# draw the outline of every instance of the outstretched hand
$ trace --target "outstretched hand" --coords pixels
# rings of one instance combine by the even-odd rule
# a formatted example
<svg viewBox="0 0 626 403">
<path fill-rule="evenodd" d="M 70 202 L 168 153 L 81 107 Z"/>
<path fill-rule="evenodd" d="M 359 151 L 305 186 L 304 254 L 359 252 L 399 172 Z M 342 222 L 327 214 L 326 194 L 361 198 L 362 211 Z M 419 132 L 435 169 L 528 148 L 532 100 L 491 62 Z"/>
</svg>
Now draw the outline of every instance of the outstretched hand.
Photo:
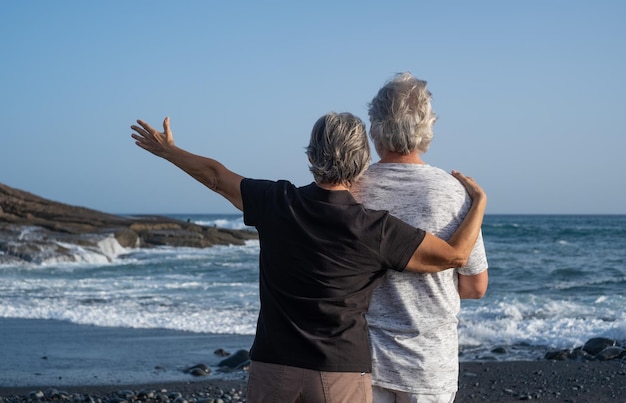
<svg viewBox="0 0 626 403">
<path fill-rule="evenodd" d="M 481 199 L 485 199 L 486 195 L 485 191 L 478 185 L 472 177 L 468 177 L 457 171 L 453 170 L 451 173 L 455 178 L 461 182 L 466 189 L 469 195 L 473 201 L 477 201 Z"/>
<path fill-rule="evenodd" d="M 131 125 L 131 128 L 137 133 L 132 133 L 131 137 L 136 140 L 134 144 L 158 156 L 163 157 L 167 154 L 168 150 L 172 149 L 175 145 L 172 133 L 169 124 L 169 117 L 166 117 L 163 122 L 163 132 L 158 131 L 142 120 L 137 120 L 138 125 Z"/>
</svg>

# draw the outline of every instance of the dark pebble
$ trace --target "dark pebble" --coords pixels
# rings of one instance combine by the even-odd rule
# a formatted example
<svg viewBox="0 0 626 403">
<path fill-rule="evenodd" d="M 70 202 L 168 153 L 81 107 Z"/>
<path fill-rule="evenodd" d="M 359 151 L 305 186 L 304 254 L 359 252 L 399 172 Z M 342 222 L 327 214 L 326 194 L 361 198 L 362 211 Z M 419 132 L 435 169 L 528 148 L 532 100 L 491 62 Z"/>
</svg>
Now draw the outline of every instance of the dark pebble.
<svg viewBox="0 0 626 403">
<path fill-rule="evenodd" d="M 39 390 L 31 391 L 25 395 L 9 394 L 4 395 L 0 393 L 0 403 L 42 403 L 46 402 L 65 403 L 69 402 L 74 403 L 146 403 L 150 402 L 165 403 L 238 403 L 245 402 L 245 396 L 246 380 L 240 381 L 214 381 L 218 384 L 228 386 L 224 388 L 210 384 L 204 382 L 175 384 L 176 390 L 142 388 L 137 391 L 129 389 L 113 390 L 108 386 L 101 387 L 97 386 L 77 387 L 78 392 L 71 393 L 50 388 L 43 391 Z"/>
</svg>

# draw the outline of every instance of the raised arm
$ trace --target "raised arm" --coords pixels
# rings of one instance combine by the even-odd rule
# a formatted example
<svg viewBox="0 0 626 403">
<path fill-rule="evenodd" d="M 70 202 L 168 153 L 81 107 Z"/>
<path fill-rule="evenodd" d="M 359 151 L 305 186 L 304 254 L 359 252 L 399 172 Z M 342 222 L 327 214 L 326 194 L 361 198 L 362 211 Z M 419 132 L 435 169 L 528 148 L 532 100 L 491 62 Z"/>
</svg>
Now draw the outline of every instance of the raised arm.
<svg viewBox="0 0 626 403">
<path fill-rule="evenodd" d="M 407 270 L 424 273 L 441 271 L 451 268 L 456 268 L 465 266 L 480 232 L 487 201 L 487 197 L 484 191 L 472 178 L 464 176 L 459 172 L 453 170 L 452 175 L 460 181 L 465 187 L 472 200 L 472 204 L 462 223 L 447 242 L 427 232 L 423 241 L 414 253 L 406 268 Z"/>
<path fill-rule="evenodd" d="M 243 206 L 240 188 L 240 183 L 243 177 L 229 170 L 219 162 L 215 160 L 190 153 L 176 146 L 169 125 L 169 119 L 167 116 L 163 123 L 164 132 L 160 132 L 141 120 L 137 120 L 137 125 L 130 126 L 136 133 L 131 134 L 137 145 L 155 155 L 165 159 L 178 167 L 207 187 L 223 196 L 237 208 L 243 211 Z"/>
</svg>

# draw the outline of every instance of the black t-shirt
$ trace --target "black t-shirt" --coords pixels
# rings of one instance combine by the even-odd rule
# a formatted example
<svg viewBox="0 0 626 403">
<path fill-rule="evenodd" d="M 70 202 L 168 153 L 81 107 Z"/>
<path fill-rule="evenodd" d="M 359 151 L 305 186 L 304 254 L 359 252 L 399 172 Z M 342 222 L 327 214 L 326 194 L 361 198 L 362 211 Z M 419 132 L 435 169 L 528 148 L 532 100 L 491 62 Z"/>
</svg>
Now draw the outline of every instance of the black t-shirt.
<svg viewBox="0 0 626 403">
<path fill-rule="evenodd" d="M 261 304 L 255 340 L 251 350 L 252 360 L 324 371 L 347 372 L 371 372 L 371 357 L 365 316 L 373 290 L 387 269 L 403 270 L 426 234 L 383 211 L 368 210 L 356 201 L 348 191 L 328 191 L 313 184 L 298 188 L 286 181 L 272 181 L 245 179 L 241 182 L 244 222 L 258 230 L 260 242 L 260 296 Z"/>
</svg>

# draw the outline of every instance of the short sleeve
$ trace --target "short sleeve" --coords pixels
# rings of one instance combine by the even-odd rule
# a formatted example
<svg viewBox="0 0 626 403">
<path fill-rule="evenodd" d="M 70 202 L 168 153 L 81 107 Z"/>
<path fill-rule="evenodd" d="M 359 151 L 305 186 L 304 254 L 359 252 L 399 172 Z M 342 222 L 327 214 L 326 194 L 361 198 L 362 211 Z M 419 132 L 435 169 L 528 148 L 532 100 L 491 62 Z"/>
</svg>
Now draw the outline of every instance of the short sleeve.
<svg viewBox="0 0 626 403">
<path fill-rule="evenodd" d="M 466 266 L 458 269 L 458 272 L 463 275 L 470 276 L 479 274 L 484 271 L 488 269 L 488 263 L 482 235 L 482 230 L 478 237 L 475 245 L 469 257 L 468 262 Z"/>
<path fill-rule="evenodd" d="M 397 271 L 403 271 L 406 267 L 415 251 L 425 238 L 426 232 L 410 225 L 393 216 L 388 215 L 381 234 L 381 243 L 380 245 L 383 262 L 387 267 Z"/>
<path fill-rule="evenodd" d="M 256 226 L 259 224 L 259 220 L 263 218 L 267 203 L 267 199 L 265 196 L 275 182 L 264 180 L 258 180 L 246 178 L 240 182 L 240 189 L 242 197 L 243 207 L 243 217 L 245 225 L 250 226 Z"/>
</svg>

